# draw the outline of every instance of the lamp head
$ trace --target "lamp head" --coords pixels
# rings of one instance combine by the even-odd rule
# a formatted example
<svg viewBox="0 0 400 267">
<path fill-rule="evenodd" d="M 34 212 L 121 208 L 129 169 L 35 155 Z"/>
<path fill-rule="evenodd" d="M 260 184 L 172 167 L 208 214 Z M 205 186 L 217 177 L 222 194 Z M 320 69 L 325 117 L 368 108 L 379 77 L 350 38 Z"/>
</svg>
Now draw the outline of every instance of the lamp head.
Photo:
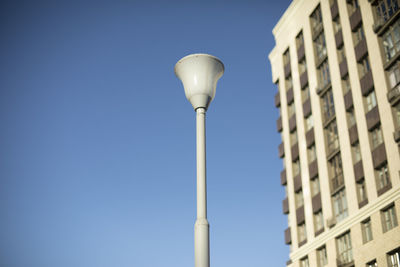
<svg viewBox="0 0 400 267">
<path fill-rule="evenodd" d="M 175 75 L 182 81 L 186 97 L 190 102 L 195 110 L 201 107 L 207 109 L 210 103 L 214 99 L 217 82 L 224 72 L 224 65 L 219 59 L 211 55 L 205 54 L 193 54 L 185 57 L 178 61 L 175 66 Z"/>
</svg>

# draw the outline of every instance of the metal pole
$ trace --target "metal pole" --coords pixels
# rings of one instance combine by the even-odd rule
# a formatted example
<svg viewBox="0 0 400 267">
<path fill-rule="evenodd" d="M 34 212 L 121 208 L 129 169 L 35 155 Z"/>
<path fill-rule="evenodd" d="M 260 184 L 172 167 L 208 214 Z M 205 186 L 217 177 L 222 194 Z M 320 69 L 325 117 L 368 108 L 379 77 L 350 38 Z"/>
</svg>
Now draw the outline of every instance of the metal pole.
<svg viewBox="0 0 400 267">
<path fill-rule="evenodd" d="M 209 246 L 209 224 L 207 220 L 206 173 L 206 151 L 205 128 L 205 122 L 206 108 L 196 108 L 196 129 L 197 173 L 197 218 L 195 224 L 195 267 L 210 267 Z"/>
</svg>

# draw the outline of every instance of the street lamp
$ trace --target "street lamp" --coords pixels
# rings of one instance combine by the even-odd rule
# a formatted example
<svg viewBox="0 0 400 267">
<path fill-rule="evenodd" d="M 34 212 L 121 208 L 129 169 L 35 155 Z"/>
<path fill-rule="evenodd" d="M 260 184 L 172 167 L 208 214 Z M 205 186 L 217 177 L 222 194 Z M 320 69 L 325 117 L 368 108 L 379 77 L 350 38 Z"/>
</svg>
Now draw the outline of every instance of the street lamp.
<svg viewBox="0 0 400 267">
<path fill-rule="evenodd" d="M 175 66 L 175 75 L 182 81 L 184 88 L 186 97 L 190 102 L 196 112 L 196 135 L 197 167 L 197 218 L 195 224 L 195 267 L 210 267 L 209 246 L 209 224 L 207 220 L 206 185 L 206 152 L 205 129 L 205 114 L 210 103 L 213 99 L 215 95 L 217 81 L 224 74 L 224 64 L 217 58 L 207 54 L 193 54 L 185 57 L 178 61 Z"/>
</svg>

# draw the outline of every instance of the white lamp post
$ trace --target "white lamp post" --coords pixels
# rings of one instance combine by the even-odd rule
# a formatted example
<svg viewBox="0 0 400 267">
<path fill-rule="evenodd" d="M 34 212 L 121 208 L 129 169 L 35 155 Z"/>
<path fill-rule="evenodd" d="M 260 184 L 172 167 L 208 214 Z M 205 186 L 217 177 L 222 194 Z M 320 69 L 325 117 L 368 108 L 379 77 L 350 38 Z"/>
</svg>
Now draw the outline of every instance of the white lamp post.
<svg viewBox="0 0 400 267">
<path fill-rule="evenodd" d="M 210 103 L 213 99 L 215 95 L 217 81 L 224 74 L 224 64 L 217 58 L 207 54 L 193 54 L 185 57 L 178 61 L 175 67 L 175 75 L 182 81 L 187 99 L 189 100 L 196 112 L 196 128 L 197 172 L 197 218 L 195 224 L 195 267 L 210 267 L 209 246 L 209 224 L 207 220 L 206 185 L 206 152 L 205 129 L 205 114 Z"/>
</svg>

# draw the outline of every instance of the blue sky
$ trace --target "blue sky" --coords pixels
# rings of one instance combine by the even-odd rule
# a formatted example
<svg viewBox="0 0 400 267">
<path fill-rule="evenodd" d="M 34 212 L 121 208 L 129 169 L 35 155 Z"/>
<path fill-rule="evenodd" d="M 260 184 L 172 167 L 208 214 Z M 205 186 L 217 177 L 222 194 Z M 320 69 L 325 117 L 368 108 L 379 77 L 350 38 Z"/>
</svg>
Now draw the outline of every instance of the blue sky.
<svg viewBox="0 0 400 267">
<path fill-rule="evenodd" d="M 192 53 L 210 53 L 220 58 L 225 63 L 225 73 L 218 83 L 216 96 L 207 113 L 207 143 L 208 217 L 210 224 L 211 266 L 284 266 L 288 256 L 288 247 L 284 245 L 283 231 L 288 225 L 281 209 L 284 193 L 278 178 L 282 167 L 277 150 L 280 140 L 275 127 L 278 113 L 272 102 L 276 90 L 271 81 L 270 66 L 267 57 L 274 45 L 272 29 L 291 1 L 140 1 L 1 1 L 0 7 L 0 143 L 0 266 L 15 267 L 112 267 L 193 266 L 193 233 L 195 218 L 195 114 L 185 97 L 182 85 L 173 72 L 174 65 L 182 57 Z"/>
</svg>

